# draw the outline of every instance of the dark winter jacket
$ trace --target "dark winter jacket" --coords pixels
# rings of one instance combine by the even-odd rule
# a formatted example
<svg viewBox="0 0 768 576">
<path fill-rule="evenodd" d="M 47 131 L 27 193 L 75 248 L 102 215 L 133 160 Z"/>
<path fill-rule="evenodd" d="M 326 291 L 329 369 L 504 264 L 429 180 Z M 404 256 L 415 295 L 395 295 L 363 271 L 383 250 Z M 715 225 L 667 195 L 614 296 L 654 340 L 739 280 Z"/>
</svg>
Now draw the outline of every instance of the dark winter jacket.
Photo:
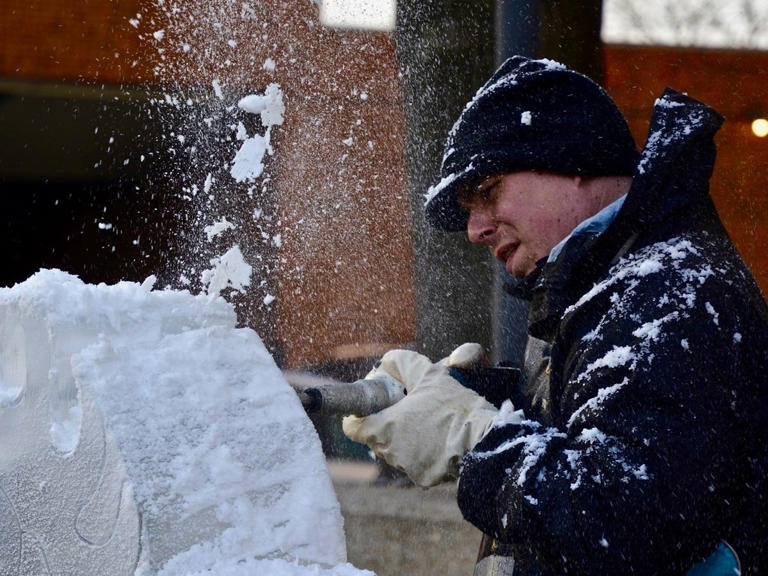
<svg viewBox="0 0 768 576">
<path fill-rule="evenodd" d="M 669 89 L 656 103 L 649 137 L 626 201 L 610 226 L 600 236 L 582 235 L 569 240 L 555 261 L 543 264 L 526 282 L 531 299 L 530 334 L 550 349 L 541 371 L 530 375 L 523 390 L 526 423 L 496 426 L 464 459 L 459 484 L 459 504 L 464 516 L 481 530 L 513 548 L 524 574 L 685 574 L 690 567 L 711 553 L 722 539 L 734 547 L 741 558 L 743 574 L 768 574 L 768 397 L 768 313 L 763 296 L 725 232 L 709 196 L 708 187 L 715 156 L 713 137 L 723 120 L 711 108 Z"/>
</svg>

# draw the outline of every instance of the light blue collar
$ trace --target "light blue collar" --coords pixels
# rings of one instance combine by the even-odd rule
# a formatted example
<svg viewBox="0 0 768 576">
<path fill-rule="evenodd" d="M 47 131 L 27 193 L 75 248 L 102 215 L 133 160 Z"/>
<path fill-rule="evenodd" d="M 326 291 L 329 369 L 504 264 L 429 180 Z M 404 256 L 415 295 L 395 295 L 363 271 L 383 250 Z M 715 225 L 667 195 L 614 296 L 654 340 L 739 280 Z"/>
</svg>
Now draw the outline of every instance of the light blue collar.
<svg viewBox="0 0 768 576">
<path fill-rule="evenodd" d="M 586 219 L 576 226 L 569 235 L 556 245 L 551 251 L 548 258 L 548 262 L 554 261 L 561 251 L 563 247 L 572 237 L 587 234 L 598 236 L 612 223 L 623 204 L 626 198 L 626 194 L 606 206 L 596 214 Z"/>
</svg>

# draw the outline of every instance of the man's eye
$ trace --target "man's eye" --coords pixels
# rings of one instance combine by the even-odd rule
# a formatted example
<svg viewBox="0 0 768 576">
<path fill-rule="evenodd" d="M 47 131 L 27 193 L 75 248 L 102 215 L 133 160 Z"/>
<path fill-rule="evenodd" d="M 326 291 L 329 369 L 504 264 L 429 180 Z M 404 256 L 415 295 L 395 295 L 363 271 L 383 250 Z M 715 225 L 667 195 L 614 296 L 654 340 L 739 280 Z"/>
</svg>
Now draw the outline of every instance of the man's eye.
<svg viewBox="0 0 768 576">
<path fill-rule="evenodd" d="M 460 206 L 466 210 L 470 211 L 472 209 L 492 202 L 498 190 L 498 185 L 502 182 L 500 178 L 493 179 L 489 178 L 473 188 L 468 189 L 458 195 L 457 200 Z"/>
<path fill-rule="evenodd" d="M 490 199 L 494 194 L 497 187 L 497 184 L 493 184 L 483 188 L 480 192 L 480 197 L 481 197 L 486 200 Z"/>
<path fill-rule="evenodd" d="M 478 190 L 477 197 L 485 202 L 492 200 L 495 196 L 498 190 L 499 185 L 499 181 L 496 181 Z"/>
</svg>

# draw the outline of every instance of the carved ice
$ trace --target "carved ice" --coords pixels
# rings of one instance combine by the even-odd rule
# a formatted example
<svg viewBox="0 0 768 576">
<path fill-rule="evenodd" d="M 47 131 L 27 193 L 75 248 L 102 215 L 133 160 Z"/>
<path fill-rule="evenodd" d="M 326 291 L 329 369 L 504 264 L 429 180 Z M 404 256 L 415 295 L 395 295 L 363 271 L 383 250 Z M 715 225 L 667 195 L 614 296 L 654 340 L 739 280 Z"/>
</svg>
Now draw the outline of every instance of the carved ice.
<svg viewBox="0 0 768 576">
<path fill-rule="evenodd" d="M 152 282 L 92 286 L 62 272 L 47 270 L 14 287 L 0 289 L 0 573 L 10 575 L 54 574 L 125 575 L 256 574 L 351 576 L 365 574 L 347 563 L 341 516 L 317 437 L 293 392 L 253 331 L 235 328 L 233 308 L 222 299 L 176 291 L 151 291 Z"/>
</svg>

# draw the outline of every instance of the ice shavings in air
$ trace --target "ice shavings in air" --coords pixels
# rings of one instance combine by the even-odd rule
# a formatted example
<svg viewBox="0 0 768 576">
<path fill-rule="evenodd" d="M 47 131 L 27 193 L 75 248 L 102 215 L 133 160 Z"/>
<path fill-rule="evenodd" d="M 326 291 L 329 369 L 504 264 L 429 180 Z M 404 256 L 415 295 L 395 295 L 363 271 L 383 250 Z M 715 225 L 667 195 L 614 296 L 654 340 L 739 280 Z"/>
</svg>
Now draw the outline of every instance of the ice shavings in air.
<svg viewBox="0 0 768 576">
<path fill-rule="evenodd" d="M 152 282 L 88 285 L 61 271 L 43 270 L 15 287 L 0 289 L 0 507 L 0 563 L 14 574 L 42 573 L 44 568 L 63 574 L 157 575 L 170 576 L 213 575 L 368 576 L 347 563 L 342 520 L 316 432 L 296 397 L 255 332 L 236 328 L 233 307 L 222 299 L 180 291 L 153 291 Z M 72 448 L 66 453 L 55 450 L 50 428 L 58 413 L 79 412 L 78 425 L 60 431 Z"/>
<path fill-rule="evenodd" d="M 230 173 L 233 179 L 240 183 L 248 181 L 252 181 L 259 177 L 263 173 L 264 167 L 263 160 L 266 153 L 271 150 L 269 142 L 269 134 L 263 136 L 257 135 L 245 139 L 242 145 L 234 157 Z"/>
<path fill-rule="evenodd" d="M 257 134 L 251 137 L 245 137 L 243 143 L 233 159 L 230 174 L 238 182 L 253 181 L 263 173 L 264 167 L 263 161 L 265 154 L 274 154 L 270 144 L 271 127 L 275 125 L 282 125 L 285 109 L 280 87 L 276 84 L 270 84 L 263 95 L 250 95 L 243 98 L 238 102 L 238 106 L 241 110 L 253 114 L 259 114 L 262 125 L 267 128 L 264 136 Z M 246 136 L 244 132 L 238 135 Z"/>
<path fill-rule="evenodd" d="M 249 286 L 252 268 L 245 260 L 239 246 L 235 245 L 222 256 L 211 259 L 212 268 L 202 271 L 201 279 L 208 295 L 220 295 L 223 290 L 231 289 L 242 292 Z"/>
<path fill-rule="evenodd" d="M 279 85 L 273 83 L 268 85 L 263 95 L 253 94 L 240 99 L 238 103 L 238 107 L 247 112 L 260 115 L 263 126 L 268 127 L 275 125 L 282 125 L 285 108 L 283 101 L 283 95 Z"/>
<path fill-rule="evenodd" d="M 250 66 L 242 65 L 247 59 L 241 32 L 248 29 L 251 34 L 257 9 L 249 2 L 222 4 L 213 8 L 209 2 L 168 3 L 156 0 L 148 4 L 144 20 L 165 31 L 163 44 L 151 42 L 157 53 L 153 70 L 157 82 L 168 87 L 169 93 L 147 100 L 147 116 L 165 130 L 159 149 L 151 151 L 152 155 L 166 159 L 170 168 L 163 178 L 176 183 L 182 200 L 178 215 L 179 254 L 168 266 L 171 280 L 165 270 L 160 270 L 164 283 L 219 294 L 222 286 L 233 288 L 234 303 L 239 314 L 251 314 L 250 307 L 262 300 L 268 290 L 275 290 L 275 267 L 270 247 L 255 233 L 247 215 L 259 210 L 269 215 L 259 223 L 259 229 L 273 236 L 279 223 L 271 212 L 274 208 L 270 197 L 272 179 L 268 171 L 269 160 L 275 153 L 272 143 L 276 128 L 283 124 L 285 112 L 282 89 L 278 83 L 265 83 L 254 90 L 251 85 L 256 79 Z M 246 282 L 244 273 L 232 282 L 217 283 L 223 266 L 231 271 L 235 253 L 226 253 L 236 243 L 259 282 Z M 199 22 L 207 22 L 214 27 L 209 33 L 200 34 Z M 201 264 L 215 259 L 211 269 L 201 274 Z M 152 39 L 151 35 L 138 30 L 138 40 Z M 195 78 L 194 89 L 178 78 Z M 236 229 L 218 225 L 225 222 L 237 222 Z M 218 237 L 228 230 L 226 246 Z M 174 58 L 167 57 L 166 50 L 174 50 Z M 274 70 L 275 60 L 268 59 Z M 235 47 L 237 55 L 229 53 Z"/>
<path fill-rule="evenodd" d="M 213 240 L 217 236 L 223 233 L 227 230 L 230 230 L 235 228 L 234 224 L 230 222 L 225 217 L 211 225 L 204 228 L 204 232 L 205 232 L 209 242 Z"/>
</svg>

